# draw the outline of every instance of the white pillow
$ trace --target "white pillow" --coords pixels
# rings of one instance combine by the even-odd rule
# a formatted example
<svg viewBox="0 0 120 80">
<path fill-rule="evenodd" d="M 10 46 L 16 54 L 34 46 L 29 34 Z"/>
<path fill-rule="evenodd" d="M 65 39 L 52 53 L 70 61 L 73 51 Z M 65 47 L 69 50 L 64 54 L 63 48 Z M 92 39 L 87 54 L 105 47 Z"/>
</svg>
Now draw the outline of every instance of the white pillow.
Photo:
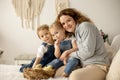
<svg viewBox="0 0 120 80">
<path fill-rule="evenodd" d="M 114 56 L 114 51 L 112 47 L 106 42 L 104 44 L 107 52 L 108 58 L 109 56 L 110 62 L 111 62 Z"/>
<path fill-rule="evenodd" d="M 114 57 L 110 66 L 108 73 L 106 77 L 106 80 L 120 80 L 120 48 L 119 50 Z"/>
<path fill-rule="evenodd" d="M 112 44 L 111 42 L 111 47 L 112 47 L 115 53 L 119 50 L 120 46 L 120 34 L 116 35 L 113 39 Z"/>
</svg>

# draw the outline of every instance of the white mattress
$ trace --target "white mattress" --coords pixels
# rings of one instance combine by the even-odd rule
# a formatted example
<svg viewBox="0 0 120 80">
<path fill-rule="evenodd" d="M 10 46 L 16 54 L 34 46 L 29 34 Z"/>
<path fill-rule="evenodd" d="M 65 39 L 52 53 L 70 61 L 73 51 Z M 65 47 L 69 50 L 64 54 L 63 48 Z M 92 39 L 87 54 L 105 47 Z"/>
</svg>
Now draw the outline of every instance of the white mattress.
<svg viewBox="0 0 120 80">
<path fill-rule="evenodd" d="M 20 66 L 16 65 L 12 65 L 0 64 L 0 80 L 27 80 L 22 76 L 24 75 L 20 72 L 19 71 Z"/>
<path fill-rule="evenodd" d="M 24 78 L 22 73 L 20 72 L 19 71 L 20 66 L 16 65 L 12 65 L 0 64 L 0 80 L 28 80 Z M 58 77 L 60 78 L 56 78 L 44 79 L 42 80 L 68 80 L 68 78 Z"/>
</svg>

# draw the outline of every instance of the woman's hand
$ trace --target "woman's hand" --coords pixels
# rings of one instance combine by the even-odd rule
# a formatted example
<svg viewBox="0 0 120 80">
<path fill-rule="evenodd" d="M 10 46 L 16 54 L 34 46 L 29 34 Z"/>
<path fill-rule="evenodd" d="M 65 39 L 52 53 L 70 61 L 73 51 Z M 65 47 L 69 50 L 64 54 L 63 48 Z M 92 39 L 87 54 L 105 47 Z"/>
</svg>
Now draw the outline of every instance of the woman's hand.
<svg viewBox="0 0 120 80">
<path fill-rule="evenodd" d="M 66 57 L 63 61 L 64 64 L 67 64 L 67 59 Z"/>
<path fill-rule="evenodd" d="M 67 64 L 67 62 L 69 57 L 68 55 L 65 59 L 64 57 L 63 63 L 66 64 Z"/>
<path fill-rule="evenodd" d="M 62 61 L 66 58 L 68 57 L 68 51 L 64 51 L 60 57 L 61 62 Z"/>
</svg>

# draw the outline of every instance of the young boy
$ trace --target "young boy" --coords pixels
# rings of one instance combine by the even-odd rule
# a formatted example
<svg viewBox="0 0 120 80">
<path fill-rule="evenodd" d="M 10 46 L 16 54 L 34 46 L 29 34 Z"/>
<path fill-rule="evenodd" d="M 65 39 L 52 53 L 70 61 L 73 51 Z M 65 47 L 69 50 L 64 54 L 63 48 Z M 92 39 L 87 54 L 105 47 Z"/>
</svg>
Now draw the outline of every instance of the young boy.
<svg viewBox="0 0 120 80">
<path fill-rule="evenodd" d="M 49 31 L 49 29 L 48 25 L 45 24 L 40 26 L 37 28 L 37 34 L 38 36 L 43 42 L 38 49 L 37 53 L 37 57 L 32 60 L 30 64 L 24 65 L 20 68 L 20 71 L 23 72 L 23 69 L 26 68 L 33 68 L 38 64 L 39 64 L 43 67 L 44 66 L 50 62 L 54 59 L 55 59 L 54 52 L 54 41 Z"/>
<path fill-rule="evenodd" d="M 50 29 L 49 29 L 53 37 L 53 39 L 54 39 L 56 40 L 54 44 L 55 48 L 55 53 L 54 53 L 57 59 L 55 59 L 50 63 L 46 66 L 51 66 L 55 69 L 57 69 L 61 66 L 65 64 L 66 64 L 66 67 L 63 74 L 64 77 L 68 77 L 71 72 L 73 71 L 80 62 L 80 60 L 75 58 L 70 55 L 74 53 L 71 53 L 77 50 L 77 48 L 76 41 L 74 37 L 69 33 L 66 33 L 64 29 L 63 29 L 59 23 L 55 22 L 51 25 Z"/>
</svg>

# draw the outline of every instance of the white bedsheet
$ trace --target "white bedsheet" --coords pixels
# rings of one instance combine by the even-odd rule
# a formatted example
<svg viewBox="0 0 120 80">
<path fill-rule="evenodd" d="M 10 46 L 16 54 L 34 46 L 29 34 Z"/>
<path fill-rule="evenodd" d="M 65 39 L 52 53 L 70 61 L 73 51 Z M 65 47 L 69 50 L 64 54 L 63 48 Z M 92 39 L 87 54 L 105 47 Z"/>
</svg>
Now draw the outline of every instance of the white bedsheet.
<svg viewBox="0 0 120 80">
<path fill-rule="evenodd" d="M 16 65 L 12 65 L 0 64 L 0 80 L 26 80 L 28 79 L 24 78 L 22 73 L 20 72 L 19 71 L 20 66 Z M 68 80 L 68 78 L 60 77 L 56 78 L 42 79 L 43 80 Z"/>
<path fill-rule="evenodd" d="M 0 64 L 0 80 L 27 80 L 22 76 L 24 75 L 20 72 L 19 71 L 20 66 L 16 65 L 12 65 Z"/>
</svg>

